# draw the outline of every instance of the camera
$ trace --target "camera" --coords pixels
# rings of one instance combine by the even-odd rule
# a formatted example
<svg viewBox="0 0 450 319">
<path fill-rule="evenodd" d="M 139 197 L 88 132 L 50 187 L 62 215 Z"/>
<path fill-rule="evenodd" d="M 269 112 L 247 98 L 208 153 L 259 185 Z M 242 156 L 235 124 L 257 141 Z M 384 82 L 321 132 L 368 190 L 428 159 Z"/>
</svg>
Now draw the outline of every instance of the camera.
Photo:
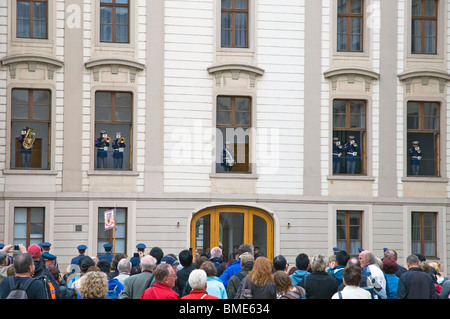
<svg viewBox="0 0 450 319">
<path fill-rule="evenodd" d="M 19 245 L 14 245 L 14 250 L 17 251 L 19 250 Z"/>
</svg>

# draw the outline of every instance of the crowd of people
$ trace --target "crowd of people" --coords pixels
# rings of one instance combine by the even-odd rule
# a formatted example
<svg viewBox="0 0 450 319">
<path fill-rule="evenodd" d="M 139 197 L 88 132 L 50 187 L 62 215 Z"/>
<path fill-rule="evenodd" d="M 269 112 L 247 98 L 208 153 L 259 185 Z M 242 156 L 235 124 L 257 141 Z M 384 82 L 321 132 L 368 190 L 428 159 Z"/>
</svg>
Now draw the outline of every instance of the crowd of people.
<svg viewBox="0 0 450 319">
<path fill-rule="evenodd" d="M 256 252 L 252 244 L 242 244 L 229 256 L 223 256 L 221 247 L 214 247 L 207 253 L 194 255 L 190 249 L 184 249 L 177 254 L 165 254 L 161 248 L 153 247 L 147 254 L 143 243 L 136 246 L 138 252 L 131 258 L 121 253 L 111 254 L 110 245 L 105 245 L 105 254 L 93 257 L 85 255 L 86 246 L 78 245 L 79 255 L 73 258 L 70 271 L 61 272 L 57 257 L 49 253 L 49 244 L 20 246 L 12 258 L 13 245 L 5 245 L 0 251 L 0 299 L 448 299 L 450 292 L 450 281 L 442 275 L 441 264 L 435 261 L 429 262 L 422 255 L 412 254 L 407 257 L 405 267 L 398 264 L 396 250 L 384 248 L 384 254 L 379 258 L 370 251 L 360 249 L 358 256 L 350 256 L 346 251 L 335 248 L 330 256 L 318 254 L 311 256 L 301 252 L 295 259 L 295 266 L 290 266 L 286 256 L 278 255 L 272 261 Z"/>
</svg>

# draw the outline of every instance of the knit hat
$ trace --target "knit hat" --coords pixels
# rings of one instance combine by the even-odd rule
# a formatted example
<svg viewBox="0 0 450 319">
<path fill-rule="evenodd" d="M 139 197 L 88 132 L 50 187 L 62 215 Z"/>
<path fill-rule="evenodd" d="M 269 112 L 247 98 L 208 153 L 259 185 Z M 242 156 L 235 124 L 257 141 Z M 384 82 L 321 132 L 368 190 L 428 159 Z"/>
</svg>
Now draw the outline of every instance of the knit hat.
<svg viewBox="0 0 450 319">
<path fill-rule="evenodd" d="M 40 258 L 42 253 L 41 251 L 41 247 L 40 246 L 36 244 L 33 244 L 28 247 L 27 252 L 34 258 Z"/>
</svg>

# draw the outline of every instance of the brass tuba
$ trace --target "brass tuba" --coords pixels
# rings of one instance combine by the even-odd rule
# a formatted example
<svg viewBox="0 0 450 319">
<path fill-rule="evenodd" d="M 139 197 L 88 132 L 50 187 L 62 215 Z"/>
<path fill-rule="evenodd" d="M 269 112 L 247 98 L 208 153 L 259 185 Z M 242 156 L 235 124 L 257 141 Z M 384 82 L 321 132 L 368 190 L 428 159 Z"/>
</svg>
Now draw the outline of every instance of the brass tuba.
<svg viewBox="0 0 450 319">
<path fill-rule="evenodd" d="M 22 144 L 24 148 L 28 150 L 31 149 L 34 143 L 36 138 L 36 134 L 34 133 L 32 128 L 28 128 L 25 136 L 24 141 Z"/>
</svg>

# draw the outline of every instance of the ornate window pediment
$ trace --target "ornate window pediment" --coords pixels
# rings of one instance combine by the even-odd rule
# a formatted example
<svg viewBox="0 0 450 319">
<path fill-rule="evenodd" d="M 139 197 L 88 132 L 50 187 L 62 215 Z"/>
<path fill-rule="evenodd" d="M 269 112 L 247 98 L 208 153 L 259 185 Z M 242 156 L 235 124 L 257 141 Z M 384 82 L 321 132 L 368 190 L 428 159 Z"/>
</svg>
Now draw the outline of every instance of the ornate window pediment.
<svg viewBox="0 0 450 319">
<path fill-rule="evenodd" d="M 450 81 L 450 74 L 442 70 L 436 69 L 415 69 L 413 70 L 406 71 L 398 75 L 399 80 L 404 82 L 406 87 L 406 92 L 409 93 L 411 92 L 411 85 L 413 80 L 417 79 L 421 80 L 422 85 L 428 85 L 430 79 L 436 79 L 439 83 L 439 89 L 440 93 L 444 93 L 446 84 L 446 82 Z"/>
<path fill-rule="evenodd" d="M 379 79 L 379 74 L 371 70 L 363 68 L 355 67 L 352 68 L 346 67 L 343 68 L 339 68 L 331 69 L 324 73 L 324 77 L 330 80 L 332 84 L 332 90 L 336 90 L 339 77 L 346 76 L 348 83 L 354 83 L 355 77 L 360 77 L 364 79 L 366 92 L 370 91 L 372 82 Z"/>
<path fill-rule="evenodd" d="M 65 64 L 61 61 L 52 57 L 45 56 L 33 54 L 19 54 L 15 55 L 7 56 L 0 60 L 1 65 L 8 66 L 11 80 L 16 78 L 16 70 L 18 64 L 27 63 L 29 72 L 36 72 L 36 64 L 41 64 L 46 65 L 47 69 L 47 76 L 49 80 L 53 79 L 55 69 L 60 68 Z"/>
<path fill-rule="evenodd" d="M 139 62 L 127 59 L 113 58 L 99 58 L 97 59 L 93 59 L 85 63 L 85 67 L 88 69 L 92 69 L 95 81 L 99 81 L 99 72 L 101 68 L 107 67 L 111 69 L 111 74 L 118 74 L 119 70 L 119 67 L 128 68 L 130 77 L 130 82 L 134 83 L 136 79 L 137 72 L 142 71 L 145 67 L 145 65 Z"/>
<path fill-rule="evenodd" d="M 241 74 L 244 73 L 248 74 L 250 88 L 254 88 L 256 84 L 256 80 L 258 76 L 262 76 L 264 74 L 264 70 L 258 67 L 251 65 L 247 64 L 233 63 L 224 63 L 211 66 L 207 69 L 209 73 L 213 75 L 215 79 L 216 86 L 220 87 L 222 84 L 222 80 L 224 73 L 231 73 L 231 78 L 234 80 L 239 80 Z"/>
</svg>

